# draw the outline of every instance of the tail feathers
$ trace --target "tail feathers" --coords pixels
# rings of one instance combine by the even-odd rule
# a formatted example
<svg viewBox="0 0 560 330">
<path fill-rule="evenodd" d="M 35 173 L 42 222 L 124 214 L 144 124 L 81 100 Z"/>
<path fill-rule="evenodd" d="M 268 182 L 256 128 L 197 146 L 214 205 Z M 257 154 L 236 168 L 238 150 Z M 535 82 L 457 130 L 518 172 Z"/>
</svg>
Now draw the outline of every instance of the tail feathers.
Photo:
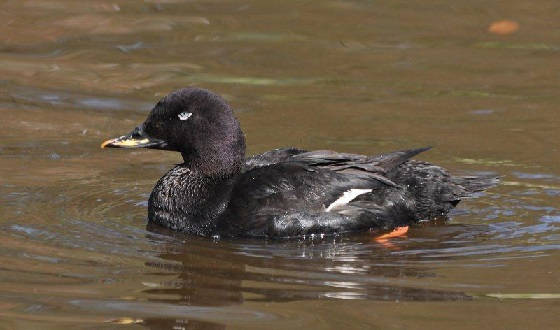
<svg viewBox="0 0 560 330">
<path fill-rule="evenodd" d="M 420 153 L 428 150 L 433 147 L 424 147 L 422 148 L 412 149 L 408 150 L 398 151 L 386 154 L 379 155 L 374 157 L 370 159 L 375 165 L 382 168 L 386 171 L 389 171 L 397 167 L 407 161 L 411 158 Z"/>
<path fill-rule="evenodd" d="M 467 193 L 473 193 L 483 191 L 496 185 L 500 183 L 500 178 L 496 176 L 462 176 L 460 177 L 453 177 L 452 179 L 455 184 L 459 185 L 464 188 Z"/>
</svg>

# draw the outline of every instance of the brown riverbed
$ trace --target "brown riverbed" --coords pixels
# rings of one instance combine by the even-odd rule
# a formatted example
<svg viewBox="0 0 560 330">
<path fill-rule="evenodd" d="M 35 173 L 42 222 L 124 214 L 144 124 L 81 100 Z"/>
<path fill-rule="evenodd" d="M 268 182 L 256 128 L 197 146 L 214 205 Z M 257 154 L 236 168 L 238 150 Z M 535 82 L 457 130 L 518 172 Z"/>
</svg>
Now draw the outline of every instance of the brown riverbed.
<svg viewBox="0 0 560 330">
<path fill-rule="evenodd" d="M 560 99 L 558 1 L 351 1 L 131 1 L 8 0 L 0 2 L 0 329 L 118 328 L 143 329 L 287 329 L 371 328 L 554 329 L 560 321 L 560 153 L 559 149 Z M 174 89 L 193 85 L 211 89 L 224 96 L 233 106 L 245 132 L 250 154 L 285 146 L 371 154 L 428 145 L 436 147 L 418 158 L 445 166 L 457 174 L 493 173 L 502 176 L 502 185 L 461 204 L 446 223 L 411 228 L 407 236 L 382 245 L 367 234 L 276 242 L 211 240 L 174 235 L 146 227 L 147 198 L 156 180 L 181 158 L 177 154 L 157 151 L 100 150 L 100 141 L 125 133 L 144 119 L 153 102 Z M 491 27 L 492 22 L 511 20 Z"/>
</svg>

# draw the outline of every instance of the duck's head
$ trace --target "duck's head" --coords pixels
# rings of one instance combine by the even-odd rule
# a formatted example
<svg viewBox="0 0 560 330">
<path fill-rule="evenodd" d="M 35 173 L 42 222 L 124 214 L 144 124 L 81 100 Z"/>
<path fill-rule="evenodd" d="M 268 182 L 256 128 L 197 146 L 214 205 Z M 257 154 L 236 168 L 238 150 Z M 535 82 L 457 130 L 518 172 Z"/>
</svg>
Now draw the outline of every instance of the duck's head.
<svg viewBox="0 0 560 330">
<path fill-rule="evenodd" d="M 245 142 L 243 134 L 230 106 L 219 96 L 207 90 L 196 88 L 184 88 L 171 93 L 159 101 L 151 111 L 146 120 L 135 128 L 127 135 L 105 141 L 101 144 L 101 148 L 148 148 L 181 152 L 186 166 L 207 175 L 228 175 L 238 171 L 244 162 Z"/>
</svg>

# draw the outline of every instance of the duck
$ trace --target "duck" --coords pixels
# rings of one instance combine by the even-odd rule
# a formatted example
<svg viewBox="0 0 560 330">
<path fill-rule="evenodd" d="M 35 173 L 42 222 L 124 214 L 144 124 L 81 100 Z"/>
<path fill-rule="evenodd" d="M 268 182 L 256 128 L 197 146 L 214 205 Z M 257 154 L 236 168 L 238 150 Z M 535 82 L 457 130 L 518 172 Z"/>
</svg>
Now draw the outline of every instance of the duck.
<svg viewBox="0 0 560 330">
<path fill-rule="evenodd" d="M 371 155 L 364 155 L 324 150 L 310 151 L 293 147 L 276 149 L 246 158 L 245 136 L 231 106 L 222 98 L 210 90 L 194 87 L 189 87 L 174 91 L 157 102 L 145 120 L 128 134 L 102 142 L 101 148 L 143 148 L 180 152 L 184 163 L 176 165 L 157 181 L 148 199 L 148 223 L 191 235 L 210 237 L 276 238 L 333 235 L 356 232 L 387 232 L 447 215 L 460 201 L 497 184 L 499 179 L 491 176 L 453 176 L 442 167 L 411 158 L 431 148 L 425 147 Z"/>
</svg>

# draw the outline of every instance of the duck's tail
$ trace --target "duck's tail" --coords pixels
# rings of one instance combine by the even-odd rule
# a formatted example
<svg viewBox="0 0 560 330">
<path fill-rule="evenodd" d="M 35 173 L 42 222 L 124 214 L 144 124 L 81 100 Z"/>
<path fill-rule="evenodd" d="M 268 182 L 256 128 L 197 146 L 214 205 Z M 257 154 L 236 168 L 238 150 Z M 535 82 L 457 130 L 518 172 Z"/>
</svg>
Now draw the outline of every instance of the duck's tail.
<svg viewBox="0 0 560 330">
<path fill-rule="evenodd" d="M 461 197 L 468 197 L 473 193 L 480 192 L 492 187 L 496 186 L 500 181 L 500 177 L 491 175 L 484 175 L 480 176 L 456 176 L 452 177 L 452 182 L 457 185 L 463 187 L 467 195 Z"/>
<path fill-rule="evenodd" d="M 444 169 L 440 167 L 426 162 L 411 160 L 400 165 L 389 174 L 389 178 L 401 186 L 406 188 L 407 199 L 414 201 L 413 213 L 416 220 L 426 220 L 440 216 L 444 216 L 462 200 L 462 199 L 472 197 L 474 193 L 483 191 L 499 183 L 499 177 L 486 175 L 478 176 L 453 176 Z"/>
</svg>

